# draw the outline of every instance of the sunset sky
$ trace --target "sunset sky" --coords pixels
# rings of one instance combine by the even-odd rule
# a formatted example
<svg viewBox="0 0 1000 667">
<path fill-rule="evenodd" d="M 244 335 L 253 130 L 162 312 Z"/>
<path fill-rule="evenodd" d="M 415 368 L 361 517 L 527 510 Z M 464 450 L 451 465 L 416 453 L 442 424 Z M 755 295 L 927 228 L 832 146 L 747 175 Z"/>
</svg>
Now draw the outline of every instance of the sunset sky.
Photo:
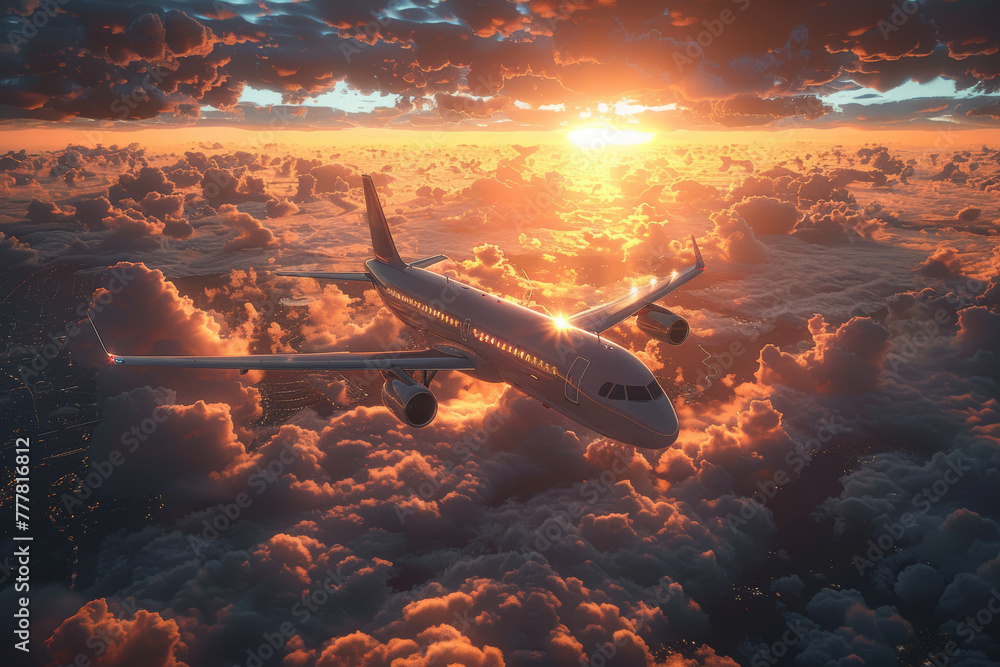
<svg viewBox="0 0 1000 667">
<path fill-rule="evenodd" d="M 992 127 L 997 120 L 999 38 L 989 0 L 889 2 L 792 2 L 780 0 L 725 0 L 671 4 L 601 0 L 441 2 L 177 2 L 157 7 L 127 2 L 37 2 L 21 0 L 4 17 L 2 118 L 12 128 L 56 121 L 90 128 L 97 120 L 157 126 L 229 125 L 327 129 L 352 127 L 480 129 L 559 129 L 590 121 L 620 121 L 648 131 L 766 126 L 782 119 L 809 126 L 923 129 Z"/>
<path fill-rule="evenodd" d="M 958 0 L 631 2 L 608 0 L 153 3 L 25 0 L 6 4 L 0 23 L 0 326 L 5 335 L 0 411 L 7 436 L 32 439 L 31 654 L 4 650 L 4 664 L 292 667 L 582 666 L 711 667 L 1000 665 L 1000 229 L 1000 43 L 995 2 Z M 588 430 L 513 388 L 443 371 L 432 382 L 439 413 L 425 429 L 405 428 L 382 403 L 379 373 L 269 373 L 113 366 L 84 315 L 89 311 L 112 352 L 133 355 L 229 355 L 420 348 L 435 342 L 397 320 L 372 288 L 276 275 L 280 270 L 358 271 L 372 254 L 361 175 L 372 175 L 402 258 L 449 255 L 431 269 L 550 315 L 577 313 L 691 264 L 693 235 L 708 262 L 706 272 L 661 302 L 692 326 L 680 347 L 649 338 L 630 318 L 602 335 L 632 351 L 653 373 L 676 408 L 681 430 L 675 446 L 660 452 L 630 447 Z M 6 562 L 15 545 L 4 531 L 0 591 L 5 637 L 17 597 Z M 15 486 L 5 459 L 4 503 Z"/>
</svg>

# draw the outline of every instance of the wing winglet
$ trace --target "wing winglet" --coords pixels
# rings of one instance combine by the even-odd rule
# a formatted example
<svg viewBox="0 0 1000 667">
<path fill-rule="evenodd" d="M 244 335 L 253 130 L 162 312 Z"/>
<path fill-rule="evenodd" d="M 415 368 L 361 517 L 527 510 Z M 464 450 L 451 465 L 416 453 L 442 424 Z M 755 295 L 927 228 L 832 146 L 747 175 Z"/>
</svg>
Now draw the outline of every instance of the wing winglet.
<svg viewBox="0 0 1000 667">
<path fill-rule="evenodd" d="M 109 352 L 106 347 L 94 320 L 93 320 L 91 311 L 88 309 L 87 315 L 89 319 L 100 344 L 105 353 L 110 359 L 114 360 L 114 355 Z"/>
<path fill-rule="evenodd" d="M 701 270 L 704 270 L 706 266 L 700 251 L 697 245 L 694 235 L 692 235 L 691 238 L 696 260 L 695 267 Z"/>
</svg>

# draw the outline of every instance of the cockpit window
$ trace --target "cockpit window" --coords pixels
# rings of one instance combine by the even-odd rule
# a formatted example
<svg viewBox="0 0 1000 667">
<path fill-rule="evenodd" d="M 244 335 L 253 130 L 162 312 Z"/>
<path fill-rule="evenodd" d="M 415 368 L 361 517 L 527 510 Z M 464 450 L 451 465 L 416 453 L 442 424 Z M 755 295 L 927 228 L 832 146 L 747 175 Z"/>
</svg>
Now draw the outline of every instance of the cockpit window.
<svg viewBox="0 0 1000 667">
<path fill-rule="evenodd" d="M 650 394 L 648 388 L 645 386 L 627 386 L 626 388 L 628 401 L 647 401 L 651 400 Z"/>
<path fill-rule="evenodd" d="M 644 386 L 619 385 L 609 382 L 603 384 L 598 392 L 599 397 L 607 398 L 611 400 L 626 400 L 640 402 L 644 402 L 657 399 L 665 393 L 654 378 L 648 385 Z"/>
<path fill-rule="evenodd" d="M 652 400 L 656 400 L 664 393 L 662 389 L 655 378 L 646 386 L 651 396 Z"/>
</svg>

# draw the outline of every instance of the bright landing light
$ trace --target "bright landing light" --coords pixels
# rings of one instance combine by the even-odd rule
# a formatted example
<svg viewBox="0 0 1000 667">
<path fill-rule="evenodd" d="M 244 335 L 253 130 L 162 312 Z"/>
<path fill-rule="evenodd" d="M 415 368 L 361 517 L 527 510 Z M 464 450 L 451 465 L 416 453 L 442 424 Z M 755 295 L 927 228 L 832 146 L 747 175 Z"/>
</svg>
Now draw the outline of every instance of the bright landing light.
<svg viewBox="0 0 1000 667">
<path fill-rule="evenodd" d="M 588 149 L 598 149 L 611 145 L 623 146 L 644 144 L 652 140 L 654 133 L 625 129 L 619 129 L 608 126 L 597 126 L 576 129 L 569 132 L 567 136 L 568 140 L 577 147 Z"/>
</svg>

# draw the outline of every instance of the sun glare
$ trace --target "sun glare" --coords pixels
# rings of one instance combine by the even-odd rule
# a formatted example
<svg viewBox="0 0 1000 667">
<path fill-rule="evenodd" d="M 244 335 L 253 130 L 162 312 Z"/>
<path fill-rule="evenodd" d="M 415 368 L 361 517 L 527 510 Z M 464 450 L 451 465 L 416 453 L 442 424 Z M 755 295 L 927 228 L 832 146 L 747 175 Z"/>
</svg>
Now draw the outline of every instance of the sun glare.
<svg viewBox="0 0 1000 667">
<path fill-rule="evenodd" d="M 567 136 L 568 140 L 577 147 L 589 149 L 598 149 L 608 146 L 619 146 L 638 145 L 647 143 L 653 139 L 655 133 L 616 128 L 609 125 L 593 126 L 580 128 L 570 131 Z"/>
<path fill-rule="evenodd" d="M 565 319 L 562 315 L 559 315 L 554 318 L 554 324 L 558 330 L 562 330 L 568 327 L 568 324 Z"/>
</svg>

